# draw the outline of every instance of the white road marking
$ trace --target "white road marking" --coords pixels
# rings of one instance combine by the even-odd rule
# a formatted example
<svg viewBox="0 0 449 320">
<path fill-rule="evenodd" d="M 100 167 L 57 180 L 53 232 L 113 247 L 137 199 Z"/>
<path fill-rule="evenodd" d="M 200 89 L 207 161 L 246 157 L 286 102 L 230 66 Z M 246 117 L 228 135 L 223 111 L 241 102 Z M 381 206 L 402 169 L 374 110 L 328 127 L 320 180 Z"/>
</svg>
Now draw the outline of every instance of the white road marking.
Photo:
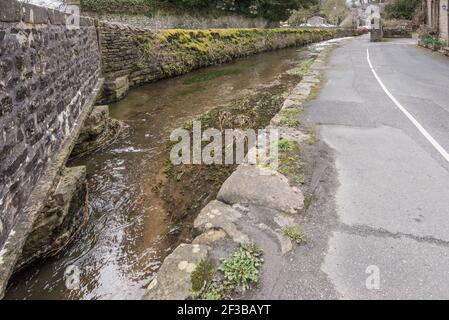
<svg viewBox="0 0 449 320">
<path fill-rule="evenodd" d="M 399 102 L 390 92 L 383 83 L 376 72 L 371 62 L 370 57 L 369 50 L 367 47 L 367 60 L 371 70 L 379 84 L 390 99 L 391 99 L 398 109 L 402 111 L 406 116 L 415 126 L 421 133 L 432 145 L 443 157 L 449 163 L 449 154 L 430 134 L 407 110 L 406 108 L 402 106 Z"/>
</svg>

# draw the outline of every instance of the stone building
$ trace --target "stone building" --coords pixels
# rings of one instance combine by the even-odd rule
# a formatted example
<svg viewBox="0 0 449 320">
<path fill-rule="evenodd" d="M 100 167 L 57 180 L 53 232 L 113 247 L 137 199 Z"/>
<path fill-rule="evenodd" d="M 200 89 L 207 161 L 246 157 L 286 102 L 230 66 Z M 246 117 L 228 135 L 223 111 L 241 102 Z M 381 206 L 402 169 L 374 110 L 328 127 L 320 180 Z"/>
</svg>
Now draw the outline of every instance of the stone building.
<svg viewBox="0 0 449 320">
<path fill-rule="evenodd" d="M 426 17 L 426 22 L 428 26 L 438 31 L 442 39 L 449 43 L 449 15 L 448 11 L 449 7 L 449 0 L 424 0 L 426 7 L 427 14 Z"/>
<path fill-rule="evenodd" d="M 323 18 L 319 16 L 316 16 L 312 17 L 307 20 L 307 24 L 314 26 L 320 26 L 326 23 L 326 20 Z"/>
</svg>

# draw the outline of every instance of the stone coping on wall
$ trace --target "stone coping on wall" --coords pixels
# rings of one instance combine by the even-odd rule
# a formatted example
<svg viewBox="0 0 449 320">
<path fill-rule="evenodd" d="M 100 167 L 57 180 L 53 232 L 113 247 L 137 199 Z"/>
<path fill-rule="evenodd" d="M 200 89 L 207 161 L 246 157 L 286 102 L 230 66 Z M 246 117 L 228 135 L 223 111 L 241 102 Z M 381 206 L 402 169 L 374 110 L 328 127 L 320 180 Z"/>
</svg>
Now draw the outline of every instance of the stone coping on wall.
<svg viewBox="0 0 449 320">
<path fill-rule="evenodd" d="M 66 24 L 66 20 L 69 15 L 67 13 L 54 9 L 47 8 L 15 0 L 0 0 L 0 22 L 17 23 L 21 22 L 36 25 L 42 24 L 61 25 Z M 95 19 L 90 17 L 80 16 L 80 26 L 93 26 L 95 23 Z"/>
</svg>

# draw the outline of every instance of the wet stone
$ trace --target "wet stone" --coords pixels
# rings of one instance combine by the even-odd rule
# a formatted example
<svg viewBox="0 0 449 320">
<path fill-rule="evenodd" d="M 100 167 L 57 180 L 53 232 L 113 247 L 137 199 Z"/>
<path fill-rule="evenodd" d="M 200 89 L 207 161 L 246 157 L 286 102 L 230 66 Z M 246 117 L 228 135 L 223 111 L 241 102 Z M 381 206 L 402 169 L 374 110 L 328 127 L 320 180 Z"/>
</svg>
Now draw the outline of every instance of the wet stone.
<svg viewBox="0 0 449 320">
<path fill-rule="evenodd" d="M 200 213 L 194 222 L 194 228 L 197 233 L 202 233 L 214 228 L 222 229 L 233 241 L 240 243 L 245 243 L 249 242 L 249 238 L 239 230 L 234 222 L 241 218 L 241 214 L 230 206 L 215 200 L 209 203 Z"/>
<path fill-rule="evenodd" d="M 191 287 L 190 277 L 192 273 L 201 260 L 207 258 L 209 250 L 207 246 L 196 244 L 188 245 L 184 244 L 175 249 L 175 251 L 166 258 L 158 272 L 156 278 L 150 283 L 144 296 L 144 300 L 186 300 L 189 296 L 189 290 Z"/>
<path fill-rule="evenodd" d="M 300 190 L 289 185 L 288 179 L 280 174 L 274 171 L 258 168 L 257 166 L 241 165 L 223 185 L 219 192 L 217 199 L 228 204 L 233 204 L 252 205 L 269 208 L 283 212 L 292 214 L 297 213 L 304 208 L 304 196 Z"/>
</svg>

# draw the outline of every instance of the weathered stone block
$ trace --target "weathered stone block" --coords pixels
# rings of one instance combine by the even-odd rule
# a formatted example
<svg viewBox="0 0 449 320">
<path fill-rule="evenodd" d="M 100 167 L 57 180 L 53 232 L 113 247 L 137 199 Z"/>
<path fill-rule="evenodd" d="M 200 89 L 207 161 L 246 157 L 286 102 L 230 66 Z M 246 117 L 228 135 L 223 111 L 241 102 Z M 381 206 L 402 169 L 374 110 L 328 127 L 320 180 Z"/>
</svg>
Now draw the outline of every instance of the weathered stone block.
<svg viewBox="0 0 449 320">
<path fill-rule="evenodd" d="M 243 243 L 249 243 L 249 238 L 244 234 L 238 230 L 235 221 L 241 218 L 241 214 L 230 206 L 215 200 L 209 203 L 206 207 L 202 209 L 200 213 L 194 222 L 194 229 L 197 234 L 201 234 L 206 232 L 209 230 L 217 228 L 223 230 L 234 242 Z"/>
<path fill-rule="evenodd" d="M 232 204 L 251 205 L 268 208 L 291 214 L 298 213 L 304 206 L 304 196 L 300 190 L 289 185 L 288 179 L 277 172 L 261 169 L 256 166 L 250 165 L 241 165 L 225 182 L 219 192 L 217 199 L 228 204 Z"/>
<path fill-rule="evenodd" d="M 22 6 L 22 21 L 33 24 L 46 24 L 48 21 L 48 11 L 46 8 L 26 3 L 25 2 Z"/>
<path fill-rule="evenodd" d="M 30 262 L 37 258 L 48 256 L 58 251 L 69 243 L 74 234 L 75 235 L 86 218 L 85 203 L 87 194 L 86 183 L 86 167 L 73 167 L 71 168 L 66 168 L 55 190 L 45 208 L 39 215 L 28 238 L 23 250 L 18 267 Z"/>
<path fill-rule="evenodd" d="M 109 117 L 109 106 L 104 105 L 102 106 L 96 106 L 84 123 L 83 127 L 79 136 L 76 144 L 72 152 L 72 156 L 76 156 L 96 149 L 104 144 L 111 138 L 115 136 L 120 126 L 119 122 Z"/>
<path fill-rule="evenodd" d="M 21 4 L 15 0 L 4 0 L 0 1 L 0 21 L 5 22 L 19 22 L 21 19 Z"/>
<path fill-rule="evenodd" d="M 370 41 L 373 42 L 378 42 L 382 41 L 383 36 L 383 32 L 382 29 L 372 29 L 370 33 Z"/>
<path fill-rule="evenodd" d="M 6 97 L 1 98 L 0 103 L 0 117 L 5 116 L 3 115 L 9 114 L 12 110 L 13 106 L 11 97 L 8 96 Z"/>
<path fill-rule="evenodd" d="M 199 263 L 208 256 L 208 247 L 206 246 L 196 244 L 192 245 L 183 244 L 176 248 L 174 252 L 166 258 L 158 272 L 157 276 L 150 284 L 147 289 L 144 299 L 147 300 L 186 300 L 190 295 L 189 291 L 191 287 L 190 275 L 196 268 Z"/>
</svg>

